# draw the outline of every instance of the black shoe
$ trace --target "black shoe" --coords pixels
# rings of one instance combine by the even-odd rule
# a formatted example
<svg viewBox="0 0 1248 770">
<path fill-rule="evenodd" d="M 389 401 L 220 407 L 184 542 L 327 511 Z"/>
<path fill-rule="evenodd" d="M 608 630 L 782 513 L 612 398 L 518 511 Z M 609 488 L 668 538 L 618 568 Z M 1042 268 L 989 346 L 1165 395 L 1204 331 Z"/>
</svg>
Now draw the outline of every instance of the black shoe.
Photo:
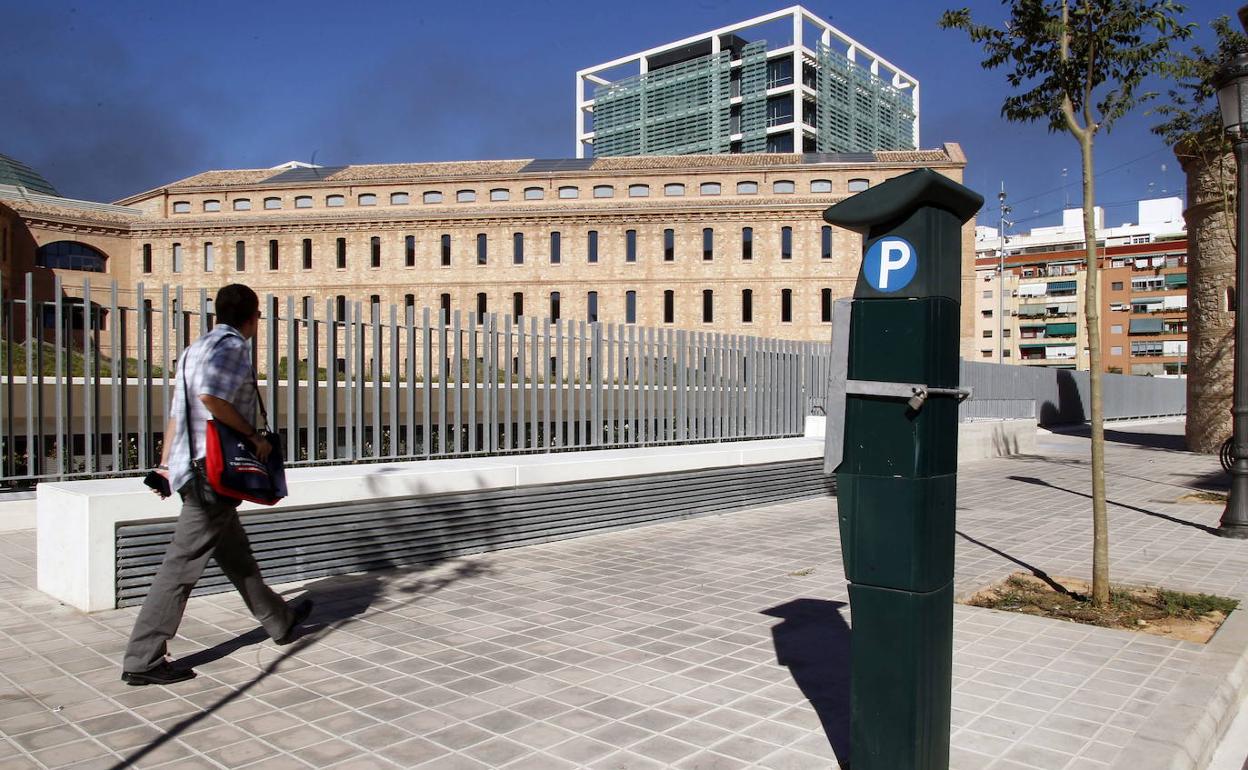
<svg viewBox="0 0 1248 770">
<path fill-rule="evenodd" d="M 121 677 L 122 681 L 132 686 L 142 686 L 151 684 L 162 685 L 167 685 L 192 679 L 198 675 L 191 669 L 178 669 L 165 660 L 154 667 L 144 672 L 123 672 Z"/>
<path fill-rule="evenodd" d="M 274 640 L 277 645 L 287 645 L 292 643 L 297 640 L 300 636 L 298 627 L 310 616 L 314 605 L 313 601 L 309 599 L 305 599 L 292 608 L 292 621 L 286 633 Z"/>
</svg>

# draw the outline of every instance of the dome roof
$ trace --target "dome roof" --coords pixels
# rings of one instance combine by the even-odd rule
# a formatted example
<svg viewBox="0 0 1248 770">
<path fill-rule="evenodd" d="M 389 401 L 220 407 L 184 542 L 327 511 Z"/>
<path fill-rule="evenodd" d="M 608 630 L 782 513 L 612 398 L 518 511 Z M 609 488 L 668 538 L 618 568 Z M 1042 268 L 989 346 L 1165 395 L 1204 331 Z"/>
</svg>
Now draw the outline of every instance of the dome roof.
<svg viewBox="0 0 1248 770">
<path fill-rule="evenodd" d="M 53 196 L 60 196 L 53 186 L 37 172 L 19 161 L 0 153 L 0 185 L 11 185 L 24 188 L 30 191 Z"/>
</svg>

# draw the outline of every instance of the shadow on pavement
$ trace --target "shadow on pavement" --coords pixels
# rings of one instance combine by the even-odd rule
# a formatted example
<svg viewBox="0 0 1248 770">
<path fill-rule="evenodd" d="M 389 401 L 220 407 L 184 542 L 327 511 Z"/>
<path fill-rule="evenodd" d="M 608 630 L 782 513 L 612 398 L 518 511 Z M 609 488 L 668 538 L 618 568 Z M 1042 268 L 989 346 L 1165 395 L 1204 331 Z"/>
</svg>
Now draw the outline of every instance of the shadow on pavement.
<svg viewBox="0 0 1248 770">
<path fill-rule="evenodd" d="M 1187 451 L 1185 436 L 1181 433 L 1158 433 L 1139 431 L 1128 431 L 1105 428 L 1104 433 L 1106 441 L 1152 449 L 1172 451 Z M 1050 430 L 1061 435 L 1089 438 L 1091 429 L 1089 424 L 1079 424 L 1055 426 Z"/>
<path fill-rule="evenodd" d="M 1138 512 L 1146 515 L 1203 531 L 1210 534 L 1217 535 L 1216 528 L 1211 527 L 1158 512 L 1120 503 L 1110 500 L 1106 500 L 1106 504 Z M 1044 480 L 1032 477 L 1010 475 L 1005 478 L 1013 480 L 1062 491 L 1089 499 L 1093 498 L 1090 494 L 1055 486 Z"/>
<path fill-rule="evenodd" d="M 850 629 L 839 610 L 847 605 L 842 602 L 800 598 L 762 612 L 783 621 L 771 629 L 778 663 L 788 668 L 795 682 L 812 705 L 840 765 L 848 768 L 850 756 Z"/>
<path fill-rule="evenodd" d="M 1041 580 L 1057 593 L 1065 595 L 1073 595 L 1069 590 L 1057 582 L 1046 572 L 1036 567 L 971 537 L 960 530 L 956 530 L 956 534 L 968 542 L 985 549 L 1027 570 L 1034 576 Z"/>
<path fill-rule="evenodd" d="M 388 573 L 328 577 L 305 585 L 303 598 L 314 600 L 315 607 L 299 638 L 253 677 L 203 709 L 171 726 L 163 734 L 114 765 L 110 770 L 129 768 L 149 754 L 246 693 L 278 669 L 285 661 L 317 643 L 336 629 L 356 620 L 367 618 L 371 607 L 391 583 L 396 584 L 401 592 L 417 599 L 434 593 L 460 579 L 489 572 L 489 566 L 475 561 L 457 563 L 448 573 L 410 579 L 422 569 L 393 570 Z M 180 667 L 193 667 L 219 660 L 245 647 L 265 641 L 268 637 L 262 628 L 256 628 L 220 644 L 178 659 Z"/>
</svg>

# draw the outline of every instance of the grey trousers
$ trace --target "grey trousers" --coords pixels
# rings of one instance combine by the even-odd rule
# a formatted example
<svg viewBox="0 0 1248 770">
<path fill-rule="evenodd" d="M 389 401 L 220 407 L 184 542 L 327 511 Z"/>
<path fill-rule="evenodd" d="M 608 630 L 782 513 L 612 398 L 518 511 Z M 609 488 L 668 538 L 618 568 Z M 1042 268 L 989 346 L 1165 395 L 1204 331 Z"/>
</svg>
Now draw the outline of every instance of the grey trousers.
<svg viewBox="0 0 1248 770">
<path fill-rule="evenodd" d="M 175 635 L 182 619 L 188 597 L 203 572 L 209 557 L 213 557 L 241 595 L 248 609 L 272 639 L 277 639 L 289 630 L 293 615 L 286 602 L 265 584 L 238 516 L 236 506 L 204 506 L 191 483 L 182 489 L 183 505 L 170 546 L 144 601 L 128 643 L 123 662 L 123 671 L 143 672 L 159 664 L 167 653 L 167 641 Z"/>
</svg>

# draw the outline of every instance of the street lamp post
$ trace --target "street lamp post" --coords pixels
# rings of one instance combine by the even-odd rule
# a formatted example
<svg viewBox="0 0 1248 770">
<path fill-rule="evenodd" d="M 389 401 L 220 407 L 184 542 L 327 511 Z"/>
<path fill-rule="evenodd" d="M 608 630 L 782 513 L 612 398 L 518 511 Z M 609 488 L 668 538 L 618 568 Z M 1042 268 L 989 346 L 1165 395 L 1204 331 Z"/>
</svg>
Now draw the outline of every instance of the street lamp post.
<svg viewBox="0 0 1248 770">
<path fill-rule="evenodd" d="M 1237 249 L 1236 260 L 1234 371 L 1232 417 L 1233 421 L 1231 484 L 1229 496 L 1217 533 L 1225 537 L 1248 539 L 1248 295 L 1248 183 L 1248 52 L 1239 52 L 1233 59 L 1218 70 L 1213 79 L 1213 84 L 1216 89 L 1223 126 L 1233 145 L 1238 177 L 1237 206 Z"/>
</svg>

